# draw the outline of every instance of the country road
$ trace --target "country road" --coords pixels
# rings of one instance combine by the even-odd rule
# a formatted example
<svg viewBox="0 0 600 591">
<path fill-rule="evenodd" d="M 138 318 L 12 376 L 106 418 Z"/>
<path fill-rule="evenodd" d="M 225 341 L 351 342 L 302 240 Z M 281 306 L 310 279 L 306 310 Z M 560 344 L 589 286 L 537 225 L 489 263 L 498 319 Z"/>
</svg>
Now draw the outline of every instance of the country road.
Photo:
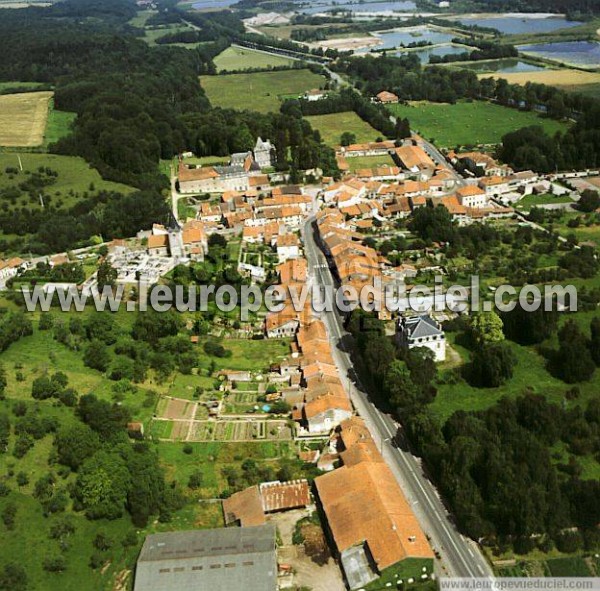
<svg viewBox="0 0 600 591">
<path fill-rule="evenodd" d="M 353 404 L 366 423 L 386 462 L 394 474 L 435 550 L 441 554 L 441 563 L 436 564 L 437 577 L 459 577 L 492 578 L 493 572 L 477 544 L 461 535 L 452 522 L 434 486 L 424 474 L 420 461 L 403 444 L 401 449 L 395 445 L 403 437 L 401 427 L 389 416 L 382 412 L 369 400 L 369 396 L 362 388 L 348 351 L 343 350 L 344 337 L 348 334 L 344 330 L 341 317 L 337 311 L 324 311 L 321 317 L 327 328 L 335 361 L 343 382 L 348 388 Z M 314 216 L 306 222 L 302 232 L 311 281 L 315 286 L 334 286 L 334 281 L 325 257 L 316 242 L 313 226 Z"/>
</svg>

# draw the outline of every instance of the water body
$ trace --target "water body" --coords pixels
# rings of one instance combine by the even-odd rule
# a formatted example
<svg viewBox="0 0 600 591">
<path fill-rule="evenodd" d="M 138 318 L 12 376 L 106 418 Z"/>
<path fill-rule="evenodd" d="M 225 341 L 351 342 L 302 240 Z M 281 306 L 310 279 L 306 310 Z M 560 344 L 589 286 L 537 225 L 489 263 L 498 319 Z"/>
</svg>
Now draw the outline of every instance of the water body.
<svg viewBox="0 0 600 591">
<path fill-rule="evenodd" d="M 363 2 L 311 2 L 310 5 L 298 8 L 298 12 L 306 14 L 313 14 L 331 11 L 337 9 L 358 12 L 381 12 L 385 11 L 406 12 L 410 12 L 416 10 L 416 5 L 414 1 L 402 0 L 397 2 L 391 1 Z"/>
<path fill-rule="evenodd" d="M 574 41 L 572 42 L 564 42 L 526 45 L 518 46 L 519 50 L 532 55 L 570 64 L 581 66 L 597 67 L 600 66 L 600 43 L 596 42 L 582 41 Z"/>
<path fill-rule="evenodd" d="M 508 73 L 531 72 L 543 70 L 546 68 L 515 59 L 504 59 L 502 60 L 489 61 L 474 63 L 464 64 L 464 67 L 480 73 L 486 72 L 495 73 Z M 457 65 L 461 65 L 459 62 Z"/>
<path fill-rule="evenodd" d="M 356 53 L 366 53 L 374 49 L 378 50 L 385 49 L 393 49 L 402 45 L 406 46 L 412 43 L 425 42 L 436 44 L 449 43 L 456 35 L 441 32 L 424 26 L 422 27 L 415 27 L 396 29 L 388 31 L 382 31 L 373 33 L 377 38 L 381 39 L 382 43 L 371 48 L 365 48 L 357 51 Z"/>
<path fill-rule="evenodd" d="M 463 24 L 468 25 L 476 25 L 489 28 L 493 28 L 505 34 L 516 34 L 543 33 L 552 32 L 561 29 L 574 27 L 583 23 L 575 21 L 569 21 L 564 17 L 544 17 L 522 14 L 523 15 L 490 17 L 470 17 L 455 19 Z"/>
<path fill-rule="evenodd" d="M 213 9 L 224 9 L 238 2 L 238 0 L 203 0 L 196 2 L 192 5 L 194 9 L 200 10 Z"/>
<path fill-rule="evenodd" d="M 405 51 L 399 51 L 394 54 L 397 55 L 406 55 L 413 54 L 418 56 L 422 64 L 427 64 L 431 55 L 440 56 L 459 54 L 463 53 L 467 50 L 463 47 L 459 47 L 450 45 L 444 46 L 430 47 L 417 50 Z"/>
</svg>

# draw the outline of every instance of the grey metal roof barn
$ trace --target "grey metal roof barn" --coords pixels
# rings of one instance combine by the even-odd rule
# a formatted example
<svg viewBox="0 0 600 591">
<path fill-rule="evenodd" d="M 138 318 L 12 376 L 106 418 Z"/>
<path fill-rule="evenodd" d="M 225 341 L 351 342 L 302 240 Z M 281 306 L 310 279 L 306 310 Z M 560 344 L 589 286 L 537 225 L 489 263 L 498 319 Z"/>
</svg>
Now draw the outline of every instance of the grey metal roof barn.
<svg viewBox="0 0 600 591">
<path fill-rule="evenodd" d="M 228 528 L 162 533 L 147 536 L 141 551 L 137 564 L 134 591 L 229 591 L 233 590 L 256 591 L 275 591 L 277 582 L 277 569 L 275 527 L 271 524 L 254 527 Z"/>
</svg>

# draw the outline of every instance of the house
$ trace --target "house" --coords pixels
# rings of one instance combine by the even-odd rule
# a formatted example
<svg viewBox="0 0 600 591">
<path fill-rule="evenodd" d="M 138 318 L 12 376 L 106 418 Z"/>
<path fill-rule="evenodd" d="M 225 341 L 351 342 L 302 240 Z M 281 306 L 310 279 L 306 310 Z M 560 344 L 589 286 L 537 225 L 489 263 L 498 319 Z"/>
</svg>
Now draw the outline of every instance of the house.
<svg viewBox="0 0 600 591">
<path fill-rule="evenodd" d="M 302 415 L 303 421 L 306 425 L 309 433 L 314 434 L 319 434 L 328 433 L 343 421 L 351 417 L 353 413 L 352 405 L 348 397 L 344 395 L 337 395 L 332 393 L 324 395 L 309 401 L 302 408 Z"/>
<path fill-rule="evenodd" d="M 427 170 L 435 170 L 435 164 L 431 158 L 427 154 L 424 149 L 419 146 L 408 146 L 402 146 L 395 149 L 394 154 L 400 165 L 405 169 L 413 173 L 418 173 Z"/>
<path fill-rule="evenodd" d="M 511 190 L 511 186 L 507 178 L 495 175 L 493 176 L 487 176 L 480 179 L 478 183 L 479 187 L 485 191 L 487 196 L 493 196 L 508 192 Z"/>
<path fill-rule="evenodd" d="M 17 257 L 4 261 L 0 260 L 0 280 L 6 280 L 16 276 L 19 271 L 26 268 L 27 264 L 24 260 L 18 257 Z"/>
<path fill-rule="evenodd" d="M 148 237 L 147 247 L 148 253 L 152 256 L 165 256 L 165 257 L 169 255 L 169 239 L 168 234 L 164 234 L 153 234 Z"/>
<path fill-rule="evenodd" d="M 390 153 L 394 150 L 395 146 L 394 141 L 389 140 L 378 142 L 372 142 L 357 144 L 352 144 L 348 146 L 339 148 L 339 154 L 347 158 L 350 157 L 378 156 L 383 156 Z"/>
<path fill-rule="evenodd" d="M 474 185 L 468 185 L 459 188 L 456 192 L 457 197 L 460 204 L 465 207 L 472 208 L 483 208 L 487 206 L 488 202 L 488 198 L 486 192 L 481 187 Z"/>
<path fill-rule="evenodd" d="M 290 234 L 277 235 L 275 238 L 278 258 L 279 263 L 283 263 L 289 259 L 300 257 L 300 246 L 298 237 L 294 234 Z"/>
<path fill-rule="evenodd" d="M 393 93 L 385 90 L 376 95 L 376 100 L 381 103 L 386 104 L 391 104 L 399 102 L 399 97 Z"/>
<path fill-rule="evenodd" d="M 269 140 L 263 141 L 261 137 L 258 137 L 253 151 L 255 160 L 257 164 L 261 169 L 265 168 L 269 168 L 273 166 L 275 149 Z"/>
<path fill-rule="evenodd" d="M 305 92 L 303 96 L 305 100 L 311 102 L 321 100 L 326 98 L 327 94 L 325 91 L 317 89 L 312 89 Z"/>
<path fill-rule="evenodd" d="M 398 345 L 403 348 L 412 349 L 420 347 L 425 347 L 432 351 L 435 362 L 444 361 L 446 357 L 446 341 L 444 333 L 439 324 L 430 315 L 422 315 L 411 317 L 404 317 L 400 318 L 397 325 L 396 340 Z"/>
<path fill-rule="evenodd" d="M 350 589 L 358 589 L 377 579 L 385 571 L 401 565 L 403 561 L 417 558 L 426 561 L 433 568 L 433 551 L 395 477 L 383 459 L 362 419 L 353 417 L 340 424 L 335 445 L 343 466 L 315 479 L 315 484 L 328 528 Z"/>
<path fill-rule="evenodd" d="M 176 591 L 184 589 L 209 589 L 213 591 L 230 591 L 235 588 L 247 591 L 275 591 L 277 587 L 276 531 L 272 524 L 253 527 L 206 529 L 152 534 L 147 536 L 137 562 L 134 591 Z"/>
<path fill-rule="evenodd" d="M 208 241 L 203 222 L 197 220 L 193 220 L 184 224 L 182 231 L 183 248 L 185 256 L 193 260 L 201 261 L 208 252 Z"/>
</svg>

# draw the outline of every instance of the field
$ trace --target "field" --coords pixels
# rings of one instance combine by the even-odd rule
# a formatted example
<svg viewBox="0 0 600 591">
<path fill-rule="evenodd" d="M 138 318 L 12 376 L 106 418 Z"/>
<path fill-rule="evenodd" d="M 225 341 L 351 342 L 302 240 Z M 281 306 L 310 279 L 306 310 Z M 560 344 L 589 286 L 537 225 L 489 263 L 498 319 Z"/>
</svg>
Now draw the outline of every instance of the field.
<svg viewBox="0 0 600 591">
<path fill-rule="evenodd" d="M 0 145 L 7 147 L 34 147 L 43 144 L 48 115 L 49 103 L 53 95 L 51 91 L 38 92 L 4 95 L 0 96 Z"/>
<path fill-rule="evenodd" d="M 539 125 L 549 134 L 566 129 L 567 125 L 554 120 L 542 118 L 532 112 L 524 112 L 486 102 L 460 102 L 455 105 L 423 102 L 413 103 L 409 105 L 393 105 L 388 108 L 395 116 L 408 117 L 412 128 L 441 147 L 454 147 L 458 145 L 490 145 L 499 143 L 503 135 L 526 126 Z"/>
<path fill-rule="evenodd" d="M 382 135 L 363 120 L 354 112 L 348 110 L 348 112 L 329 114 L 325 115 L 309 116 L 305 118 L 311 125 L 315 129 L 319 131 L 325 143 L 331 146 L 336 146 L 340 144 L 340 137 L 343 132 L 350 132 L 355 134 L 357 143 L 371 142 Z M 353 166 L 349 161 L 353 159 L 348 159 L 350 166 Z"/>
<path fill-rule="evenodd" d="M 373 156 L 357 157 L 347 158 L 346 161 L 348 163 L 350 172 L 362 169 L 372 168 L 380 166 L 395 166 L 394 162 L 390 155 L 384 156 Z"/>
<path fill-rule="evenodd" d="M 296 61 L 285 57 L 269 54 L 240 47 L 231 46 L 214 58 L 214 62 L 218 72 L 252 69 L 268 69 L 285 66 L 292 66 Z"/>
<path fill-rule="evenodd" d="M 72 125 L 77 115 L 71 112 L 59 111 L 54 108 L 54 101 L 50 100 L 48 117 L 44 137 L 44 145 L 47 146 L 70 134 Z"/>
<path fill-rule="evenodd" d="M 596 72 L 586 72 L 578 70 L 564 69 L 548 69 L 543 71 L 531 72 L 501 73 L 497 74 L 479 74 L 479 79 L 492 77 L 496 79 L 502 78 L 507 80 L 510 84 L 518 84 L 523 85 L 529 82 L 543 84 L 558 87 L 565 91 L 582 93 L 597 96 L 600 91 L 600 73 Z"/>
<path fill-rule="evenodd" d="M 76 193 L 92 192 L 89 187 L 93 185 L 93 191 L 108 190 L 128 193 L 135 190 L 131 187 L 118 183 L 103 180 L 98 172 L 81 158 L 48 154 L 20 153 L 0 152 L 0 189 L 15 186 L 27 179 L 28 173 L 34 172 L 41 167 L 47 167 L 57 172 L 58 176 L 55 183 L 47 187 L 44 192 L 62 203 L 65 207 L 73 204 L 77 200 Z M 6 168 L 20 169 L 20 162 L 24 171 L 17 174 L 6 174 Z M 25 205 L 29 201 L 24 193 L 16 205 Z M 36 201 L 34 205 L 38 206 L 40 202 Z"/>
<path fill-rule="evenodd" d="M 311 89 L 320 87 L 326 79 L 305 69 L 274 72 L 247 73 L 200 77 L 200 82 L 213 106 L 242 110 L 252 110 L 264 113 L 278 111 L 283 96 L 290 95 L 300 96 L 304 92 Z"/>
<path fill-rule="evenodd" d="M 572 199 L 568 196 L 557 196 L 549 194 L 544 195 L 527 195 L 516 204 L 516 209 L 521 210 L 528 210 L 532 207 L 551 204 L 574 203 Z"/>
</svg>

